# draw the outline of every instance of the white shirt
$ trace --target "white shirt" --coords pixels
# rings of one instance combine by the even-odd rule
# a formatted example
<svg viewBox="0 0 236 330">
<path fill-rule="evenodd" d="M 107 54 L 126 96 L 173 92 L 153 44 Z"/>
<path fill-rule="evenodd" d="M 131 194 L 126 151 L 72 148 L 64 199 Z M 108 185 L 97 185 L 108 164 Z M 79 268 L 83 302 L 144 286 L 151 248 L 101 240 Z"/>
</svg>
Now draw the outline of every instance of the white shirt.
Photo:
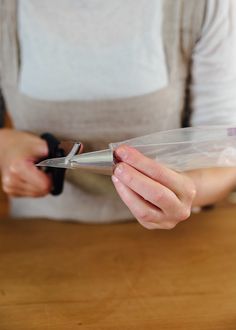
<svg viewBox="0 0 236 330">
<path fill-rule="evenodd" d="M 219 125 L 223 125 L 236 126 L 236 0 L 226 0 L 220 1 L 212 0 L 208 0 L 205 21 L 200 39 L 195 48 L 193 56 L 192 81 L 192 87 L 191 85 L 193 114 L 192 121 L 192 126 L 210 125 L 214 124 Z"/>
<path fill-rule="evenodd" d="M 122 0 L 116 1 L 102 0 L 19 0 L 19 33 L 21 49 L 21 62 L 20 89 L 24 93 L 37 98 L 47 100 L 88 100 L 120 98 L 144 94 L 160 89 L 167 85 L 167 73 L 162 41 L 162 0 Z"/>
<path fill-rule="evenodd" d="M 121 98 L 149 93 L 164 87 L 168 84 L 167 72 L 162 40 L 162 0 L 120 0 L 116 2 L 108 0 L 19 0 L 19 34 L 21 49 L 21 68 L 19 85 L 22 92 L 32 97 L 48 100 L 88 100 Z M 192 78 L 191 91 L 193 112 L 192 125 L 226 124 L 231 125 L 236 124 L 236 10 L 235 2 L 231 0 L 218 1 L 214 0 L 208 0 L 205 21 L 200 38 L 194 50 L 192 61 Z"/>
</svg>

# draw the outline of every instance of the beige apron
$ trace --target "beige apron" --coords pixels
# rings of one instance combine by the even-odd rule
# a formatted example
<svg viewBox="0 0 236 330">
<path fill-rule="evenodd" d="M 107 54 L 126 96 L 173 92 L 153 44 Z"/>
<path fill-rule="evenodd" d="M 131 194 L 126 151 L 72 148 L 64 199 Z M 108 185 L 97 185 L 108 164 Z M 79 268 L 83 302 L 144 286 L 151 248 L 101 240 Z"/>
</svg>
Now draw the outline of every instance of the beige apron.
<svg viewBox="0 0 236 330">
<path fill-rule="evenodd" d="M 183 116 L 188 105 L 186 101 L 188 95 L 186 87 L 190 78 L 191 56 L 192 50 L 200 34 L 205 8 L 205 1 L 185 0 L 164 0 L 163 34 L 164 46 L 168 70 L 169 83 L 167 87 L 153 93 L 141 96 L 122 99 L 98 101 L 69 101 L 61 102 L 37 100 L 21 94 L 18 89 L 18 77 L 20 65 L 20 50 L 17 37 L 17 0 L 0 0 L 0 70 L 1 88 L 7 105 L 7 109 L 11 116 L 16 129 L 30 131 L 36 134 L 50 132 L 60 139 L 80 139 L 85 144 L 85 151 L 107 148 L 108 143 L 127 139 L 133 137 L 148 134 L 156 131 L 176 128 L 182 125 Z M 11 212 L 13 216 L 22 217 L 43 217 L 55 219 L 67 219 L 88 222 L 105 222 L 126 220 L 133 217 L 116 193 L 109 177 L 88 174 L 77 171 L 68 171 L 68 179 L 65 184 L 64 194 L 57 197 L 49 196 L 37 199 L 25 198 L 11 200 Z"/>
</svg>

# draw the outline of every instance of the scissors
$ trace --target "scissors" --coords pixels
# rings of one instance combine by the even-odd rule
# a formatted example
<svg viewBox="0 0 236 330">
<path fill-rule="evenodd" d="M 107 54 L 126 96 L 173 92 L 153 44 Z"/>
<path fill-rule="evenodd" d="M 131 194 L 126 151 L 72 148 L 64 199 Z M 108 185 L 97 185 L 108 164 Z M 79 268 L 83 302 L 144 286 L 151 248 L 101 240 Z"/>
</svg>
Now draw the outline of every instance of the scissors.
<svg viewBox="0 0 236 330">
<path fill-rule="evenodd" d="M 114 167 L 117 162 L 116 158 L 112 150 L 108 149 L 80 154 L 79 153 L 82 149 L 82 142 L 73 142 L 73 144 L 66 142 L 61 142 L 56 139 L 51 133 L 45 133 L 40 136 L 47 142 L 49 152 L 47 158 L 42 159 L 35 165 L 38 167 L 42 167 L 44 172 L 51 175 L 53 186 L 51 192 L 52 195 L 58 195 L 62 193 L 63 189 L 65 173 L 66 169 L 86 169 L 86 171 L 105 175 L 112 175 Z"/>
<path fill-rule="evenodd" d="M 64 144 L 55 138 L 56 137 L 49 133 L 43 133 L 40 138 L 44 139 L 47 143 L 48 147 L 48 158 L 59 159 L 64 158 L 68 163 L 71 157 L 72 157 L 81 150 L 82 144 L 79 142 L 74 143 L 72 148 L 69 153 L 65 157 L 68 147 L 68 143 Z M 52 185 L 51 194 L 55 196 L 60 195 L 63 190 L 65 173 L 66 169 L 65 167 L 52 167 L 48 165 L 45 158 L 40 160 L 40 163 L 44 172 L 50 175 L 52 179 Z"/>
</svg>

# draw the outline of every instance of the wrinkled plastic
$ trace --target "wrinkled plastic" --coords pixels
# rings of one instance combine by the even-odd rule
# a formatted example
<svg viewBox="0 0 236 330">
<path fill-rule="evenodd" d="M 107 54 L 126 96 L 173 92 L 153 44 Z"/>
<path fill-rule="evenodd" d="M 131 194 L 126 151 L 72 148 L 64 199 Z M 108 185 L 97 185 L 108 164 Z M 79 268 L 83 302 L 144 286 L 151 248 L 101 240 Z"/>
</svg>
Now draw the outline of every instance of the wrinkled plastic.
<svg viewBox="0 0 236 330">
<path fill-rule="evenodd" d="M 120 144 L 126 144 L 137 149 L 145 155 L 177 171 L 184 171 L 202 168 L 223 167 L 236 167 L 236 127 L 208 126 L 210 127 L 196 127 L 176 129 L 172 130 L 159 132 L 152 134 L 116 143 L 112 143 L 109 145 L 113 152 Z"/>
</svg>

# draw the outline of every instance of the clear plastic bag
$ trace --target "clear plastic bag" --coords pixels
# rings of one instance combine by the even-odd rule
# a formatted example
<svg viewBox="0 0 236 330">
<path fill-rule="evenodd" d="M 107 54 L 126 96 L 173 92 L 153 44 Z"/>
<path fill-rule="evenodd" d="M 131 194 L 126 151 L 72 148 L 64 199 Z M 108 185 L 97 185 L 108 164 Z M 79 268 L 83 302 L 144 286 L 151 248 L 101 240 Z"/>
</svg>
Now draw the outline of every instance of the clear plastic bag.
<svg viewBox="0 0 236 330">
<path fill-rule="evenodd" d="M 236 167 L 236 128 L 232 127 L 216 126 L 210 126 L 208 127 L 196 127 L 176 129 L 168 131 L 159 132 L 152 134 L 116 143 L 112 143 L 108 146 L 114 151 L 120 144 L 126 144 L 135 148 L 148 157 L 158 161 L 175 170 L 180 171 L 184 171 L 201 168 L 224 167 Z"/>
</svg>

